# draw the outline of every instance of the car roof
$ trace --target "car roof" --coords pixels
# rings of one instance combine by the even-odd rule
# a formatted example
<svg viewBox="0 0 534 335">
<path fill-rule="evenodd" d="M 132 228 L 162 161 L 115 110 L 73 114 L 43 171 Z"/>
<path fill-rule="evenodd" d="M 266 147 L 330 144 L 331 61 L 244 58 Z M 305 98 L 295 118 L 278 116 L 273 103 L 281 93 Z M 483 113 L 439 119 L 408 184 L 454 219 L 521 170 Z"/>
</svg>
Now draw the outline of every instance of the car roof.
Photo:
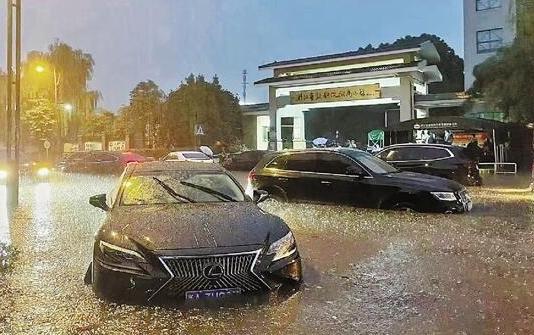
<svg viewBox="0 0 534 335">
<path fill-rule="evenodd" d="M 297 149 L 293 149 L 278 151 L 274 153 L 279 154 L 292 154 L 297 153 L 316 152 L 337 152 L 342 153 L 357 152 L 368 153 L 365 151 L 361 150 L 352 148 L 338 147 L 334 147 L 330 148 L 315 148 Z"/>
<path fill-rule="evenodd" d="M 414 146 L 423 146 L 430 147 L 451 148 L 461 148 L 461 147 L 448 144 L 430 143 L 401 143 L 399 144 L 393 144 L 385 147 L 384 149 L 386 149 L 391 147 L 395 147 Z"/>
<path fill-rule="evenodd" d="M 210 164 L 200 162 L 180 161 L 151 161 L 153 162 L 135 163 L 130 163 L 127 167 L 134 175 L 141 174 L 149 174 L 153 172 L 191 171 L 198 171 L 219 172 L 223 173 L 226 171 L 219 164 L 215 163 Z"/>
<path fill-rule="evenodd" d="M 208 156 L 206 154 L 200 151 L 194 151 L 190 150 L 192 151 L 173 151 L 168 154 L 184 154 L 197 153 L 205 155 L 207 158 Z"/>
</svg>

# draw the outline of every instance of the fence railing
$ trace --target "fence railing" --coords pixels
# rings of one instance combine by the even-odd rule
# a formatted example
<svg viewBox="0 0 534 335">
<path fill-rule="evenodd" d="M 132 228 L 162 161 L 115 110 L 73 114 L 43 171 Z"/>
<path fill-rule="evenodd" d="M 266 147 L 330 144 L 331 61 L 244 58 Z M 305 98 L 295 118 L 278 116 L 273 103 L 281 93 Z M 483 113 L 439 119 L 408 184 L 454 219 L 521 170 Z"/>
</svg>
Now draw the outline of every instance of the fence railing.
<svg viewBox="0 0 534 335">
<path fill-rule="evenodd" d="M 517 174 L 517 164 L 515 163 L 478 163 L 479 168 L 482 173 L 504 174 Z"/>
</svg>

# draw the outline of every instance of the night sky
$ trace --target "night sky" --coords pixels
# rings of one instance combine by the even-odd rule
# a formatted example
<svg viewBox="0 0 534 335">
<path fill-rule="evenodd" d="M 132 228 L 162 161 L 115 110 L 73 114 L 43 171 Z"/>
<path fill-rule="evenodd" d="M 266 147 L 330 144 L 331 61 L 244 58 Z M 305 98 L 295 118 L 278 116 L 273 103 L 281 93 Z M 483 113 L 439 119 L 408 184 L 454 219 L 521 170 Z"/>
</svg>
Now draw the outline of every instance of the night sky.
<svg viewBox="0 0 534 335">
<path fill-rule="evenodd" d="M 152 79 L 166 92 L 174 88 L 190 73 L 203 73 L 208 79 L 217 73 L 223 86 L 236 94 L 241 94 L 241 71 L 248 69 L 250 86 L 247 95 L 247 103 L 264 102 L 267 98 L 266 87 L 253 87 L 252 81 L 269 76 L 269 71 L 257 71 L 257 66 L 266 62 L 352 50 L 370 43 L 392 42 L 397 38 L 408 34 L 433 33 L 443 37 L 459 54 L 463 56 L 463 43 L 462 0 L 270 0 L 28 0 L 23 0 L 23 51 L 44 50 L 56 38 L 92 54 L 96 63 L 94 77 L 90 84 L 91 88 L 100 90 L 104 96 L 101 106 L 113 110 L 128 102 L 128 93 L 139 81 Z M 0 68 L 5 69 L 5 0 L 0 7 Z"/>
</svg>

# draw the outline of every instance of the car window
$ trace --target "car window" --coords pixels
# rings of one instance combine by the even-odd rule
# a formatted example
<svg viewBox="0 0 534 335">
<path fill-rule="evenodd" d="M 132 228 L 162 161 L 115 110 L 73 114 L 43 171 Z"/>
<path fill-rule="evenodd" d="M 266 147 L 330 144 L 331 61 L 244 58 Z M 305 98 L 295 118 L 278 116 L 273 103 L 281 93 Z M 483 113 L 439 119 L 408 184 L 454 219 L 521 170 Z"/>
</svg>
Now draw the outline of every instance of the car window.
<svg viewBox="0 0 534 335">
<path fill-rule="evenodd" d="M 352 158 L 362 165 L 368 170 L 376 174 L 381 174 L 394 173 L 399 171 L 392 166 L 380 159 L 366 152 L 354 150 L 343 152 Z"/>
<path fill-rule="evenodd" d="M 315 171 L 320 173 L 341 174 L 346 174 L 348 168 L 354 164 L 348 159 L 340 155 L 331 153 L 317 153 L 316 156 L 317 161 L 316 163 L 316 167 Z"/>
<path fill-rule="evenodd" d="M 90 161 L 103 162 L 111 162 L 116 161 L 119 159 L 115 156 L 107 153 L 93 153 L 89 159 Z"/>
<path fill-rule="evenodd" d="M 422 155 L 424 160 L 428 160 L 439 159 L 443 158 L 450 157 L 450 155 L 447 150 L 440 148 L 422 148 Z"/>
<path fill-rule="evenodd" d="M 317 164 L 316 153 L 297 153 L 289 155 L 286 166 L 287 170 L 297 171 L 310 172 L 315 172 L 317 168 L 316 166 Z"/>
<path fill-rule="evenodd" d="M 266 168 L 270 168 L 275 169 L 285 170 L 286 168 L 287 163 L 288 155 L 280 155 L 270 162 L 266 167 Z"/>
<path fill-rule="evenodd" d="M 183 158 L 194 160 L 203 160 L 208 159 L 210 158 L 206 155 L 200 152 L 189 152 L 187 153 L 183 153 L 181 154 L 185 157 Z"/>
<path fill-rule="evenodd" d="M 411 151 L 415 148 L 409 147 L 403 147 L 401 148 L 392 148 L 383 152 L 379 157 L 384 160 L 387 161 L 402 161 L 413 160 L 414 158 L 414 153 Z"/>
<path fill-rule="evenodd" d="M 178 194 L 199 203 L 216 202 L 226 201 L 219 196 L 210 193 L 193 186 L 182 184 L 182 182 L 198 186 L 220 193 L 237 201 L 245 201 L 245 197 L 238 185 L 227 175 L 223 173 L 213 173 L 194 171 L 185 171 L 173 174 L 139 175 L 130 177 L 124 184 L 124 189 L 121 200 L 121 205 L 175 204 L 181 202 L 175 198 L 153 178 L 155 177 L 160 180 Z"/>
<path fill-rule="evenodd" d="M 83 160 L 86 155 L 85 153 L 81 152 L 77 152 L 70 154 L 65 158 L 68 160 Z"/>
</svg>

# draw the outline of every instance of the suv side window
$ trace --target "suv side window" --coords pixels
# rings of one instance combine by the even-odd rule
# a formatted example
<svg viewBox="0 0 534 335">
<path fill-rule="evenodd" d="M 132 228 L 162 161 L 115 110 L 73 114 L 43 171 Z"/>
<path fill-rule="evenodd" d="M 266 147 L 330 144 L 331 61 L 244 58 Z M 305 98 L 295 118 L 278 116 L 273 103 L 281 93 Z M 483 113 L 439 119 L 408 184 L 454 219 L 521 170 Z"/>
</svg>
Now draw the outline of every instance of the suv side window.
<svg viewBox="0 0 534 335">
<path fill-rule="evenodd" d="M 349 167 L 353 165 L 353 162 L 346 158 L 340 155 L 332 153 L 328 153 L 317 153 L 317 158 L 316 167 L 315 171 L 319 173 L 340 174 L 346 174 Z"/>
<path fill-rule="evenodd" d="M 96 162 L 113 162 L 118 160 L 119 159 L 115 156 L 110 154 L 104 153 L 94 153 L 92 157 L 91 161 Z"/>
<path fill-rule="evenodd" d="M 399 161 L 414 160 L 413 156 L 414 155 L 409 152 L 415 148 L 409 148 L 403 147 L 401 148 L 394 148 L 387 150 L 383 152 L 379 155 L 380 158 L 386 161 Z"/>
<path fill-rule="evenodd" d="M 270 168 L 274 169 L 285 170 L 286 168 L 287 163 L 288 155 L 281 155 L 277 157 L 268 164 L 267 164 L 266 168 Z"/>
<path fill-rule="evenodd" d="M 287 170 L 299 171 L 310 172 L 315 172 L 317 163 L 316 156 L 314 153 L 297 153 L 289 155 L 286 166 Z"/>
<path fill-rule="evenodd" d="M 423 159 L 426 160 L 430 160 L 444 158 L 450 157 L 450 155 L 445 149 L 437 148 L 423 148 Z"/>
</svg>

